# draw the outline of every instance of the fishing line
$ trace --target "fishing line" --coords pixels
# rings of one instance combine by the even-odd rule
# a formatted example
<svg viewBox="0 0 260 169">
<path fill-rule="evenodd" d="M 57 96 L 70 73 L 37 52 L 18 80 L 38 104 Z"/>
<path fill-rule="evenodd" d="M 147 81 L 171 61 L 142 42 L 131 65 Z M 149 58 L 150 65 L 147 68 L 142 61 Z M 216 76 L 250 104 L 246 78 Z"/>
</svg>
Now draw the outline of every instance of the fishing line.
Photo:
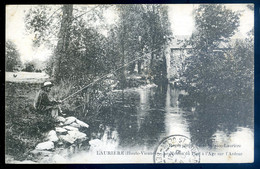
<svg viewBox="0 0 260 169">
<path fill-rule="evenodd" d="M 68 99 L 77 94 L 88 87 L 96 83 L 102 79 L 108 76 L 109 75 L 113 74 L 117 71 L 126 66 L 127 66 L 135 61 L 140 59 L 152 53 L 152 52 L 156 52 L 155 51 L 160 49 L 155 49 L 157 50 L 154 50 L 148 53 L 144 54 L 144 55 L 137 58 L 131 61 L 126 64 L 125 64 L 122 66 L 116 69 L 111 71 L 111 72 L 107 74 L 102 76 L 89 84 L 83 87 L 79 90 L 72 94 L 60 101 L 62 102 L 66 101 Z"/>
</svg>

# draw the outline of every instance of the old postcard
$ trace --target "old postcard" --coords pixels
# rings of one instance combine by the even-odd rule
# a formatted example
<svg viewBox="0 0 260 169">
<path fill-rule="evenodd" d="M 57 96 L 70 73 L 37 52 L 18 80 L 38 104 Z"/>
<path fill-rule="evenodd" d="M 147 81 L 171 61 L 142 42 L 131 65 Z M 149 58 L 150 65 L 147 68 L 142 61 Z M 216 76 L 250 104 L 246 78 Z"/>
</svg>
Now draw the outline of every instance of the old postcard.
<svg viewBox="0 0 260 169">
<path fill-rule="evenodd" d="M 68 5 L 38 5 L 7 5 L 6 9 L 5 76 L 5 163 L 94 163 L 99 164 L 118 163 L 254 163 L 254 4 L 152 4 Z"/>
</svg>

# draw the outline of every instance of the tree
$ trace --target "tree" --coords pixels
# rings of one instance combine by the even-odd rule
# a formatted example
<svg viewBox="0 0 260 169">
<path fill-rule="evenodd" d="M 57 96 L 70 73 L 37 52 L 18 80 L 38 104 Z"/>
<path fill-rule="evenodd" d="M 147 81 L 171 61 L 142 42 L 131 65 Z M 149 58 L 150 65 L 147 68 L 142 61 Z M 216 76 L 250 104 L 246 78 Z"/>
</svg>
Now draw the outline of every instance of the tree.
<svg viewBox="0 0 260 169">
<path fill-rule="evenodd" d="M 121 72 L 122 77 L 120 79 L 123 84 L 124 78 L 128 73 L 125 71 L 129 69 L 129 73 L 132 74 L 137 63 L 138 68 L 138 72 L 140 75 L 142 71 L 141 68 L 142 65 L 148 67 L 149 71 L 145 73 L 149 73 L 150 77 L 159 77 L 158 72 L 165 74 L 164 79 L 166 78 L 166 60 L 163 53 L 166 42 L 167 37 L 171 35 L 170 27 L 170 23 L 168 17 L 167 7 L 162 5 L 119 5 L 117 6 L 119 13 L 119 20 L 118 25 L 116 31 L 118 43 L 115 43 L 119 45 L 121 60 L 121 66 L 136 59 L 136 61 L 129 65 L 127 69 L 123 68 Z M 151 57 L 143 58 L 139 58 L 142 56 L 147 54 Z M 144 60 L 148 60 L 148 63 L 144 64 Z M 161 80 L 156 80 L 154 81 L 158 82 Z M 165 64 L 162 64 L 163 61 Z"/>
<path fill-rule="evenodd" d="M 168 16 L 168 9 L 166 6 L 160 5 L 153 5 L 152 8 L 148 14 L 148 18 L 147 20 L 150 26 L 151 36 L 151 54 L 150 71 L 155 83 L 159 85 L 160 88 L 164 87 L 164 90 L 166 90 L 167 78 L 167 72 L 165 50 L 165 46 L 169 44 L 167 40 L 169 36 L 171 36 L 170 24 Z"/>
<path fill-rule="evenodd" d="M 78 25 L 77 22 L 80 22 L 82 16 L 89 12 L 93 12 L 92 17 L 86 19 L 91 22 L 84 22 L 85 25 L 91 25 L 99 17 L 102 10 L 103 6 L 89 7 L 92 8 L 86 11 L 88 12 L 81 12 L 80 7 L 74 8 L 73 5 L 68 5 L 56 6 L 53 8 L 47 5 L 39 5 L 41 6 L 34 7 L 27 13 L 26 18 L 26 27 L 29 33 L 33 33 L 35 35 L 34 42 L 35 46 L 39 46 L 43 43 L 46 44 L 54 50 L 53 58 L 51 58 L 49 63 L 47 72 L 58 82 L 65 79 L 68 76 L 62 72 L 71 66 L 64 64 L 71 58 L 67 58 L 72 55 L 67 54 L 77 48 L 72 40 L 72 32 L 76 25 Z M 80 30 L 83 31 L 83 29 L 78 27 L 76 30 Z M 86 10 L 86 7 L 82 7 L 82 9 Z M 72 15 L 75 11 L 75 16 Z"/>
<path fill-rule="evenodd" d="M 44 44 L 48 45 L 49 47 L 53 47 L 55 44 L 54 40 L 53 42 L 53 37 L 56 37 L 58 33 L 59 28 L 58 25 L 58 21 L 60 20 L 60 16 L 58 14 L 60 13 L 61 7 L 62 6 L 57 6 L 53 10 L 50 6 L 46 5 L 36 5 L 38 6 L 33 6 L 27 13 L 25 17 L 25 22 L 26 30 L 30 33 L 34 35 L 33 42 L 34 47 L 38 47 Z"/>
<path fill-rule="evenodd" d="M 113 62 L 112 59 L 116 58 L 117 62 L 114 62 L 117 67 L 122 66 L 146 53 L 152 53 L 151 58 L 150 75 L 157 73 L 156 59 L 165 60 L 163 54 L 163 46 L 167 43 L 164 37 L 170 35 L 170 25 L 168 19 L 166 6 L 160 5 L 116 5 L 119 18 L 117 25 L 107 26 L 103 19 L 103 11 L 108 7 L 106 6 L 98 5 L 90 8 L 88 11 L 82 13 L 79 7 L 68 5 L 56 6 L 55 9 L 49 9 L 49 6 L 39 6 L 29 12 L 26 18 L 27 29 L 31 32 L 35 34 L 35 43 L 38 44 L 49 41 L 50 37 L 56 38 L 56 45 L 53 44 L 54 53 L 48 65 L 48 72 L 52 74 L 57 81 L 68 78 L 71 74 L 65 73 L 71 71 L 75 71 L 70 62 L 74 57 L 83 57 L 84 54 L 88 60 L 92 60 L 91 65 L 95 70 L 93 73 L 100 71 L 100 62 L 106 70 L 112 67 L 107 64 Z M 91 25 L 97 25 L 96 21 L 104 28 L 108 28 L 108 37 L 102 37 L 99 32 L 98 38 L 84 38 L 88 31 L 89 31 L 95 34 L 90 28 L 101 29 Z M 126 74 L 129 69 L 131 74 L 137 62 L 138 68 L 138 73 L 141 73 L 142 59 L 138 60 L 127 68 L 122 67 L 119 80 L 124 84 Z M 96 61 L 94 63 L 94 55 L 89 56 L 93 52 L 95 53 L 100 52 L 100 56 L 96 57 Z M 97 44 L 101 45 L 97 49 L 89 47 Z M 72 55 L 70 53 L 75 53 L 75 52 L 82 56 Z M 85 69 L 84 64 L 78 68 Z M 81 7 L 85 11 L 89 7 Z M 81 17 L 88 13 L 87 17 Z M 160 68 L 166 69 L 165 65 Z M 112 49 L 107 48 L 111 45 Z M 101 42 L 96 42 L 101 39 Z"/>
<path fill-rule="evenodd" d="M 211 137 L 217 129 L 232 131 L 236 129 L 234 124 L 245 125 L 252 124 L 248 118 L 248 112 L 252 112 L 252 84 L 252 60 L 252 48 L 248 49 L 241 43 L 232 44 L 231 39 L 238 27 L 240 14 L 228 9 L 223 5 L 217 5 L 200 5 L 194 13 L 195 17 L 196 32 L 192 34 L 189 43 L 193 47 L 190 57 L 186 59 L 187 68 L 183 75 L 186 79 L 186 84 L 183 86 L 189 94 L 180 98 L 180 105 L 190 111 L 195 110 L 195 114 L 188 117 L 191 121 L 190 128 L 192 139 L 201 145 L 211 145 L 212 141 Z M 211 123 L 211 129 L 210 129 L 197 124 Z M 226 120 L 224 120 L 218 117 L 226 117 Z M 229 122 L 232 117 L 233 123 Z"/>
<path fill-rule="evenodd" d="M 58 34 L 58 42 L 54 52 L 55 56 L 55 59 L 54 66 L 52 74 L 56 81 L 59 82 L 62 78 L 61 69 L 62 65 L 62 61 L 69 50 L 70 38 L 71 30 L 70 30 L 72 22 L 72 18 L 73 6 L 71 5 L 63 5 L 62 8 L 62 16 L 60 30 Z"/>
<path fill-rule="evenodd" d="M 224 65 L 223 62 L 225 59 L 224 52 L 215 52 L 221 44 L 228 44 L 231 36 L 233 36 L 239 25 L 239 14 L 232 11 L 233 10 L 226 9 L 224 5 L 200 5 L 195 14 L 195 18 L 196 32 L 192 34 L 191 38 L 189 42 L 193 49 L 190 57 L 186 60 L 186 64 L 188 64 L 188 67 L 184 74 L 185 74 L 188 84 L 196 84 L 196 86 L 203 88 L 207 90 L 213 87 L 214 88 L 216 84 L 222 80 L 217 78 Z M 226 49 L 222 49 L 224 50 L 228 49 L 228 46 Z"/>
<path fill-rule="evenodd" d="M 6 50 L 5 50 L 6 66 L 6 71 L 14 71 L 19 69 L 19 66 L 20 68 L 22 64 L 20 59 L 20 55 L 15 45 L 12 41 L 8 40 L 8 42 L 7 40 L 5 44 Z"/>
<path fill-rule="evenodd" d="M 35 63 L 32 61 L 28 62 L 27 61 L 24 65 L 24 67 L 23 71 L 30 72 L 35 72 L 36 71 L 35 67 Z"/>
</svg>

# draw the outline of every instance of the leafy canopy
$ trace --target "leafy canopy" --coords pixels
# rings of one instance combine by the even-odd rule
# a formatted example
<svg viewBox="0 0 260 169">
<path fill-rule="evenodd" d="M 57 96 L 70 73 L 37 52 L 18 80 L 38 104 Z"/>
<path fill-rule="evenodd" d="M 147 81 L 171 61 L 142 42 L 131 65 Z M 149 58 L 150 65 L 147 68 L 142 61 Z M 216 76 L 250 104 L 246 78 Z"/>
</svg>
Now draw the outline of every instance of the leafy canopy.
<svg viewBox="0 0 260 169">
<path fill-rule="evenodd" d="M 15 44 L 11 41 L 10 40 L 6 41 L 5 45 L 6 51 L 5 49 L 6 71 L 11 71 L 18 70 L 22 65 L 22 63 L 20 59 L 20 55 Z"/>
</svg>

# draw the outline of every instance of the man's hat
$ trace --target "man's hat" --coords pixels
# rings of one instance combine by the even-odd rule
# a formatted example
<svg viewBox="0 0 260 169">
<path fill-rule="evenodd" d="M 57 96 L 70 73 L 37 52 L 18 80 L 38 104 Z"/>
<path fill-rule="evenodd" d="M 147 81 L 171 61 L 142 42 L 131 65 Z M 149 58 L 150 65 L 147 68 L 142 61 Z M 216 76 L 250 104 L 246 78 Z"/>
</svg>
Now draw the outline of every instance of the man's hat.
<svg viewBox="0 0 260 169">
<path fill-rule="evenodd" d="M 52 87 L 54 85 L 49 81 L 45 82 L 44 82 L 41 88 L 50 87 Z"/>
</svg>

